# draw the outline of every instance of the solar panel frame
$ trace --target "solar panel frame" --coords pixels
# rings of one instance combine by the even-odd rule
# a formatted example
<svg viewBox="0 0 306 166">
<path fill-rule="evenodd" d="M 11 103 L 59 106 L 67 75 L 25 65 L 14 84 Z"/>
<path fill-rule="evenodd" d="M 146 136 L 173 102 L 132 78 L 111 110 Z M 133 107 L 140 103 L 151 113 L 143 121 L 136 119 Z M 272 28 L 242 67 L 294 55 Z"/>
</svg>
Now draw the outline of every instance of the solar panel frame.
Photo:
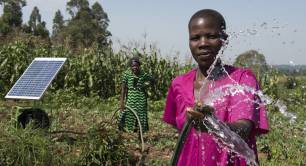
<svg viewBox="0 0 306 166">
<path fill-rule="evenodd" d="M 44 93 L 47 89 L 60 70 L 65 62 L 67 58 L 35 58 L 31 63 L 20 77 L 15 83 L 11 89 L 10 90 L 5 97 L 7 99 L 27 99 L 38 100 L 42 97 Z M 50 61 L 48 62 L 57 61 L 61 61 L 60 65 L 59 66 L 56 70 L 54 74 L 49 79 L 47 83 L 42 90 L 40 94 L 40 95 L 33 96 L 21 95 L 11 95 L 11 94 L 15 89 L 18 85 L 30 70 L 33 64 L 38 61 Z"/>
</svg>

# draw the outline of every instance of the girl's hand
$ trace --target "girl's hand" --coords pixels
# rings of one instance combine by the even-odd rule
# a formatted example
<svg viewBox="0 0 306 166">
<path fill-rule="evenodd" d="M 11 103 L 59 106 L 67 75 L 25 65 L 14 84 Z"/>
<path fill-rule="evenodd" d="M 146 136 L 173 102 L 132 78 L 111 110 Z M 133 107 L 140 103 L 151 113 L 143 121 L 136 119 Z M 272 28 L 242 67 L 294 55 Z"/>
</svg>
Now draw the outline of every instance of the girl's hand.
<svg viewBox="0 0 306 166">
<path fill-rule="evenodd" d="M 189 107 L 188 106 L 186 110 L 187 118 L 188 119 L 193 119 L 198 120 L 202 119 L 207 115 L 212 114 L 210 113 L 214 112 L 214 108 L 210 106 L 206 105 L 203 106 L 202 103 L 198 102 L 197 102 L 194 108 Z"/>
<path fill-rule="evenodd" d="M 199 120 L 204 118 L 204 114 L 198 111 L 193 110 L 193 108 L 188 107 L 186 111 L 187 113 L 187 119 L 192 119 Z"/>
<path fill-rule="evenodd" d="M 206 132 L 207 132 L 207 129 L 203 123 L 203 119 L 204 117 L 210 115 L 213 111 L 214 113 L 214 108 L 211 107 L 206 105 L 202 106 L 202 104 L 201 103 L 197 103 L 194 109 L 189 107 L 186 108 L 187 121 L 188 120 L 193 120 L 195 129 L 199 131 Z"/>
</svg>

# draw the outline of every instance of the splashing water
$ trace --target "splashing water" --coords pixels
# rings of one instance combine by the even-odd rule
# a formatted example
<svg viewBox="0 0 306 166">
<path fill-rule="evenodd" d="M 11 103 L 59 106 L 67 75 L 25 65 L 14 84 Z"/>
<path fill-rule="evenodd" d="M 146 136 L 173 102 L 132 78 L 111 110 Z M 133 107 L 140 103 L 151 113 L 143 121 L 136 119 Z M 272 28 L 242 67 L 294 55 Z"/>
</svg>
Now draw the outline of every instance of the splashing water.
<svg viewBox="0 0 306 166">
<path fill-rule="evenodd" d="M 234 152 L 239 156 L 240 156 L 244 157 L 249 165 L 258 165 L 256 161 L 256 156 L 253 151 L 243 139 L 237 134 L 230 129 L 227 125 L 212 114 L 213 115 L 207 116 L 205 116 L 203 120 L 203 125 L 207 128 L 209 133 L 213 135 L 216 143 L 217 143 L 221 146 L 219 147 L 224 147 L 228 150 Z M 208 96 L 205 96 L 205 100 L 202 100 L 203 104 L 212 106 L 215 101 L 222 101 L 222 97 L 223 98 L 228 95 L 235 95 L 241 92 L 244 92 L 242 86 L 225 85 L 221 87 L 214 91 L 214 93 L 208 93 Z M 207 94 L 206 90 L 208 89 L 206 88 L 202 88 L 200 94 L 200 99 L 204 99 L 203 96 Z M 208 80 L 206 80 L 205 86 L 209 86 Z"/>
<path fill-rule="evenodd" d="M 283 104 L 283 102 L 279 100 L 276 101 L 278 102 L 274 103 L 276 104 L 274 105 L 278 107 L 280 112 L 286 117 L 290 118 L 290 122 L 291 124 L 296 122 L 297 117 L 296 116 L 295 114 L 288 112 L 287 111 L 287 106 Z"/>
<path fill-rule="evenodd" d="M 245 158 L 249 164 L 257 165 L 256 159 L 256 155 L 254 154 L 253 150 L 249 148 L 248 144 L 237 134 L 230 129 L 224 122 L 220 121 L 214 116 L 206 116 L 203 120 L 203 124 L 207 127 L 209 133 L 210 133 L 218 140 L 222 142 L 221 146 L 227 147 L 231 151 L 232 151 Z M 240 94 L 246 96 L 246 100 L 258 105 L 263 104 L 270 104 L 274 102 L 270 97 L 263 94 L 262 91 L 257 91 L 253 88 L 246 85 L 230 84 L 229 85 L 225 85 L 215 89 L 212 93 L 206 94 L 205 90 L 200 94 L 203 100 L 203 104 L 213 106 L 215 102 L 222 102 L 226 96 L 232 96 Z M 287 111 L 287 107 L 279 99 L 274 105 L 278 107 L 280 112 L 286 117 L 290 118 L 290 123 L 296 122 L 296 115 Z M 261 100 L 256 100 L 248 98 L 247 93 L 250 93 L 258 96 Z M 205 85 L 209 85 L 209 81 L 207 81 Z M 304 128 L 305 133 L 306 132 L 306 128 Z M 244 102 L 246 101 L 241 101 Z"/>
<path fill-rule="evenodd" d="M 204 81 L 201 89 L 200 90 L 200 99 L 204 99 L 206 100 L 201 100 L 203 104 L 207 105 L 212 106 L 214 102 L 218 101 L 222 102 L 225 96 L 232 95 L 242 94 L 246 97 L 245 99 L 255 104 L 263 104 L 265 105 L 273 103 L 273 100 L 268 96 L 263 94 L 263 92 L 255 89 L 246 85 L 241 85 L 233 79 L 231 78 L 229 74 L 225 69 L 223 65 L 221 70 L 225 72 L 225 73 L 233 82 L 233 84 L 225 85 L 218 88 L 214 89 L 213 93 L 207 92 L 207 88 L 208 82 L 214 80 L 208 80 L 216 64 L 217 59 L 219 59 L 227 45 L 224 45 L 219 53 L 216 57 L 216 59 L 207 72 L 208 75 Z M 213 115 L 211 116 L 207 116 L 203 119 L 203 123 L 207 128 L 209 132 L 215 137 L 217 144 L 219 140 L 222 142 L 222 146 L 228 148 L 229 151 L 232 151 L 245 158 L 248 164 L 257 166 L 258 164 L 256 161 L 256 156 L 253 151 L 248 145 L 239 135 L 234 132 L 223 122 L 219 120 Z M 292 113 L 287 112 L 287 107 L 279 100 L 277 100 L 274 105 L 278 107 L 280 112 L 286 117 L 290 118 L 290 123 L 296 122 L 296 115 Z M 246 93 L 252 94 L 258 96 L 259 100 L 250 99 Z M 306 132 L 306 128 L 304 128 L 305 133 Z M 266 26 L 264 23 L 262 26 Z M 243 31 L 239 33 L 244 33 Z"/>
<path fill-rule="evenodd" d="M 268 105 L 273 103 L 273 100 L 268 96 L 263 94 L 263 92 L 255 89 L 246 85 L 232 84 L 228 84 L 215 89 L 209 96 L 201 96 L 202 99 L 206 98 L 205 99 L 205 103 L 208 105 L 212 106 L 214 102 L 218 101 L 222 101 L 225 97 L 231 95 L 231 96 L 238 95 L 238 94 L 245 95 L 246 99 L 247 100 L 255 104 L 261 104 Z M 297 118 L 297 117 L 294 113 L 288 112 L 287 111 L 287 107 L 282 101 L 278 99 L 274 104 L 274 106 L 278 107 L 279 112 L 284 116 L 290 119 L 290 123 L 295 123 Z M 245 94 L 248 93 L 258 96 L 260 100 L 256 100 L 248 98 L 249 97 Z"/>
<path fill-rule="evenodd" d="M 247 160 L 249 166 L 250 165 L 258 165 L 256 161 L 256 157 L 253 151 L 243 139 L 237 134 L 230 129 L 224 122 L 220 121 L 213 115 L 209 116 L 205 116 L 203 120 L 203 124 L 207 127 L 208 131 L 208 132 L 213 134 L 217 140 L 217 143 L 219 139 L 222 143 L 221 146 L 226 146 L 229 150 L 234 152 L 243 157 Z"/>
<path fill-rule="evenodd" d="M 239 156 L 241 156 L 245 158 L 248 164 L 257 166 L 256 157 L 253 150 L 249 147 L 247 143 L 237 134 L 230 129 L 226 124 L 218 120 L 213 114 L 209 116 L 205 116 L 202 122 L 207 128 L 209 133 L 213 135 L 217 143 L 221 140 L 221 146 L 224 147 L 230 151 L 235 152 Z M 214 84 L 214 81 L 210 82 L 207 78 L 210 78 L 214 68 L 216 65 L 217 61 L 223 52 L 226 46 L 224 46 L 219 53 L 216 58 L 214 62 L 207 71 L 208 76 L 206 77 L 200 90 L 199 100 L 202 101 L 203 104 L 211 106 L 215 100 L 221 100 L 222 102 L 223 97 L 230 94 L 234 95 L 245 90 L 242 86 L 236 86 L 230 85 L 225 89 L 228 89 L 224 91 L 224 87 L 222 87 L 212 93 L 209 94 L 207 86 Z M 224 65 L 222 67 L 221 71 L 225 71 Z M 231 86 L 233 88 L 227 88 Z M 229 77 L 228 73 L 227 74 Z"/>
</svg>

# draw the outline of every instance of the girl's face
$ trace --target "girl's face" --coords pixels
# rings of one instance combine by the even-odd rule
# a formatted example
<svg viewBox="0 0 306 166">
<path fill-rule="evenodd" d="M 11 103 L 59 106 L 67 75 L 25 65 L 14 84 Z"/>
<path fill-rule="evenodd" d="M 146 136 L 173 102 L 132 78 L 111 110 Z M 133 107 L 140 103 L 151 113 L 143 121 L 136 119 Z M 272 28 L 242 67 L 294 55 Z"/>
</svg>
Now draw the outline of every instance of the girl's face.
<svg viewBox="0 0 306 166">
<path fill-rule="evenodd" d="M 221 33 L 222 31 L 220 26 L 217 21 L 211 20 L 213 19 L 201 18 L 195 18 L 195 19 L 191 21 L 189 28 L 189 46 L 194 59 L 198 63 L 199 67 L 206 70 L 211 66 L 223 44 L 223 42 L 221 38 Z"/>
<path fill-rule="evenodd" d="M 133 73 L 137 75 L 138 73 L 139 75 L 140 69 L 140 64 L 138 62 L 134 61 L 132 61 L 131 65 L 131 69 Z"/>
</svg>

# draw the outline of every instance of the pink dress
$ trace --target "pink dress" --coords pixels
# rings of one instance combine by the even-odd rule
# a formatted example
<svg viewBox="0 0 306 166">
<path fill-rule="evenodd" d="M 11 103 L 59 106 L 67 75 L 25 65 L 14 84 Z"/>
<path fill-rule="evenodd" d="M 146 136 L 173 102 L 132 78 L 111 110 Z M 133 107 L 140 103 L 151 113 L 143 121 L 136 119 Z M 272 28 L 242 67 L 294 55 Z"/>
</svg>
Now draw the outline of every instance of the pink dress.
<svg viewBox="0 0 306 166">
<path fill-rule="evenodd" d="M 222 166 L 226 165 L 243 166 L 247 165 L 245 160 L 243 158 L 228 152 L 228 151 L 220 146 L 214 141 L 213 136 L 205 132 L 198 132 L 193 128 L 187 137 L 179 158 L 178 165 L 181 166 Z M 247 98 L 256 100 L 256 95 L 246 91 L 245 94 L 228 95 L 224 96 L 222 100 L 214 102 L 213 106 L 215 109 L 215 114 L 221 121 L 228 122 L 234 122 L 241 119 L 251 120 L 254 124 L 253 129 L 247 141 L 246 141 L 250 147 L 255 153 L 257 158 L 256 141 L 255 136 L 264 133 L 268 133 L 268 122 L 264 105 L 256 105 Z M 169 89 L 165 108 L 163 118 L 165 122 L 174 126 L 180 131 L 185 123 L 186 115 L 186 107 L 194 107 L 194 95 L 193 84 L 196 74 L 196 69 L 194 69 L 183 75 L 178 76 L 173 80 Z M 259 88 L 258 84 L 254 75 L 250 70 L 243 69 L 230 66 L 225 66 L 226 71 L 229 73 L 229 76 L 225 76 L 214 82 L 214 86 L 210 91 L 212 92 L 219 87 L 236 83 L 248 86 L 258 90 Z"/>
</svg>

